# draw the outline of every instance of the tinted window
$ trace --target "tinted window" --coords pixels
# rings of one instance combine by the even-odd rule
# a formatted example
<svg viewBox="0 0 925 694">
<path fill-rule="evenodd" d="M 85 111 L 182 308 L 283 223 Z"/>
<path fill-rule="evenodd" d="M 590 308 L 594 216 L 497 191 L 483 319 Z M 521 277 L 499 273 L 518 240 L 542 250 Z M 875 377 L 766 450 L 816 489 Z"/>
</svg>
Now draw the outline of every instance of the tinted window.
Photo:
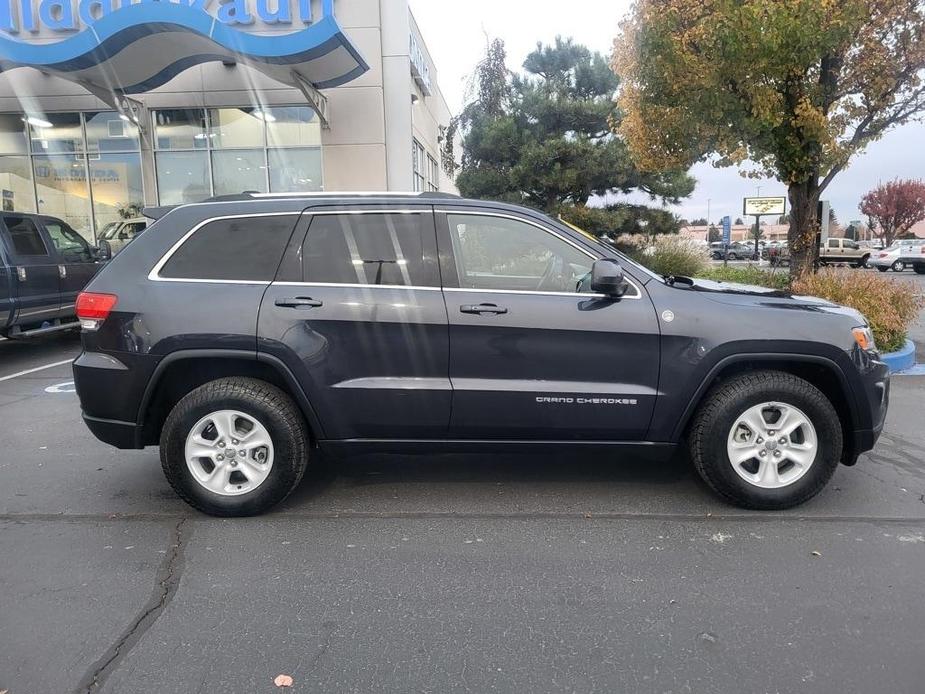
<svg viewBox="0 0 925 694">
<path fill-rule="evenodd" d="M 529 223 L 501 217 L 451 214 L 448 218 L 460 284 L 464 288 L 561 292 L 577 292 L 579 282 L 590 272 L 593 261 L 589 256 L 555 235 Z"/>
<path fill-rule="evenodd" d="M 57 221 L 45 220 L 44 225 L 56 248 L 61 255 L 70 258 L 79 258 L 88 262 L 91 258 L 89 247 L 87 243 L 80 234 L 61 222 Z"/>
<path fill-rule="evenodd" d="M 10 236 L 14 253 L 21 256 L 48 256 L 48 251 L 35 223 L 32 219 L 24 217 L 6 216 L 4 220 Z"/>
<path fill-rule="evenodd" d="M 413 286 L 426 286 L 430 284 L 428 268 L 424 258 L 423 221 L 427 214 L 384 214 L 320 215 L 313 217 L 303 248 L 303 277 L 305 282 Z"/>
<path fill-rule="evenodd" d="M 828 243 L 828 247 L 831 249 L 835 249 L 839 248 L 839 241 L 836 239 L 830 239 Z"/>
<path fill-rule="evenodd" d="M 255 217 L 218 220 L 208 223 L 195 232 L 173 255 L 159 272 L 163 278 L 253 281 L 272 281 L 297 219 L 296 215 Z"/>
</svg>

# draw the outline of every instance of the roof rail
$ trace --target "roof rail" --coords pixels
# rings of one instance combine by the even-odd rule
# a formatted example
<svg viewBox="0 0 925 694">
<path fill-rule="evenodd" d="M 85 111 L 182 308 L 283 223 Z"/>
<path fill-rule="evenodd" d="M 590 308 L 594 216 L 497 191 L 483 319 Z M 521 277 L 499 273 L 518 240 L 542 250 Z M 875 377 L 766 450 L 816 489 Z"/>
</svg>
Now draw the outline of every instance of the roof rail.
<svg viewBox="0 0 925 694">
<path fill-rule="evenodd" d="M 423 192 L 369 191 L 341 191 L 307 192 L 275 193 L 263 193 L 256 191 L 245 191 L 241 193 L 215 196 L 201 202 L 230 202 L 260 199 L 268 199 L 325 198 L 359 198 L 363 197 L 402 198 L 414 197 L 424 199 L 459 199 L 460 196 L 450 193 L 433 191 Z"/>
</svg>

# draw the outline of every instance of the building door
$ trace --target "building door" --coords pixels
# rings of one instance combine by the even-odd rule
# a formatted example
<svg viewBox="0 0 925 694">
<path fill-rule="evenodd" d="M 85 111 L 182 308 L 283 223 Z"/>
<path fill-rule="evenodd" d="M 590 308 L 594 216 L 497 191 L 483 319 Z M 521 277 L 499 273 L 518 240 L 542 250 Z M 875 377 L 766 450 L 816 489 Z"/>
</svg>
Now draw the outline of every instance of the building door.
<svg viewBox="0 0 925 694">
<path fill-rule="evenodd" d="M 550 228 L 529 219 L 487 211 L 476 213 L 447 212 L 437 214 L 444 291 L 450 326 L 450 378 L 454 393 L 449 437 L 467 439 L 586 440 L 641 440 L 646 434 L 655 403 L 659 368 L 659 331 L 652 303 L 639 282 L 634 283 L 626 297 L 618 301 L 580 291 L 596 257 L 588 250 Z"/>
<path fill-rule="evenodd" d="M 60 308 L 59 285 L 59 271 L 53 250 L 41 232 L 33 216 L 5 214 L 0 232 L 10 263 L 13 292 L 17 300 L 17 307 L 13 320 L 20 324 L 34 324 L 57 318 Z"/>
<path fill-rule="evenodd" d="M 449 354 L 446 311 L 440 289 L 432 207 L 411 205 L 400 211 L 371 208 L 312 209 L 304 215 L 304 242 L 294 244 L 283 260 L 280 273 L 265 295 L 259 318 L 259 350 L 283 361 L 298 378 L 317 413 L 327 439 L 430 439 L 446 437 L 451 399 L 448 372 Z"/>
</svg>

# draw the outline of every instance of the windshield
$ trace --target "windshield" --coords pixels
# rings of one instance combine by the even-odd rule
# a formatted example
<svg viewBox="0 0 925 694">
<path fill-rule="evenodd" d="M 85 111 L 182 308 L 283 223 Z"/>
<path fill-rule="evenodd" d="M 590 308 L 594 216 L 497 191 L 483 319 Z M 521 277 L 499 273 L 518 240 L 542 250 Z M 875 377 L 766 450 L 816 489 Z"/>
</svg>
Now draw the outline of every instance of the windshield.
<svg viewBox="0 0 925 694">
<path fill-rule="evenodd" d="M 110 222 L 104 226 L 100 233 L 100 239 L 110 240 L 114 238 L 122 222 Z"/>
</svg>

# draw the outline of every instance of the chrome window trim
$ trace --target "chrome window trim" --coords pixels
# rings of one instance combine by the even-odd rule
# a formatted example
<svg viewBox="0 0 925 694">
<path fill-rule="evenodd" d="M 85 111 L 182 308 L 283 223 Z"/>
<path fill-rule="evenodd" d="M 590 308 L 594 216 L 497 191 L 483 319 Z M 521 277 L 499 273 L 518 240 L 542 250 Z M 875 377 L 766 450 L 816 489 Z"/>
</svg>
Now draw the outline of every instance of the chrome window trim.
<svg viewBox="0 0 925 694">
<path fill-rule="evenodd" d="M 426 291 L 442 291 L 441 287 L 410 285 L 385 285 L 349 283 L 298 282 L 278 281 L 271 284 L 275 286 L 302 287 L 332 288 L 373 289 L 407 290 Z"/>
<path fill-rule="evenodd" d="M 531 219 L 511 214 L 473 210 L 457 210 L 435 209 L 436 213 L 451 215 L 483 216 L 503 218 L 521 222 L 535 227 L 559 239 L 595 261 L 602 259 L 579 244 L 555 231 Z M 594 294 L 583 294 L 576 292 L 551 292 L 520 290 L 510 290 L 455 288 L 444 288 L 444 291 L 466 291 L 484 293 L 493 293 L 564 296 L 581 296 L 606 298 L 606 295 Z M 642 292 L 638 285 L 627 277 L 626 282 L 633 287 L 635 294 L 631 296 L 623 296 L 620 300 L 642 300 Z"/>
<path fill-rule="evenodd" d="M 160 276 L 160 272 L 175 253 L 197 232 L 209 223 L 233 219 L 245 219 L 269 217 L 292 216 L 298 219 L 301 215 L 301 211 L 291 211 L 289 212 L 256 213 L 229 215 L 208 218 L 198 223 L 182 236 L 160 259 L 148 274 L 147 279 L 151 281 L 166 282 L 201 283 L 232 284 L 262 286 L 269 286 L 272 281 L 227 280 L 192 278 L 165 278 Z"/>
</svg>

